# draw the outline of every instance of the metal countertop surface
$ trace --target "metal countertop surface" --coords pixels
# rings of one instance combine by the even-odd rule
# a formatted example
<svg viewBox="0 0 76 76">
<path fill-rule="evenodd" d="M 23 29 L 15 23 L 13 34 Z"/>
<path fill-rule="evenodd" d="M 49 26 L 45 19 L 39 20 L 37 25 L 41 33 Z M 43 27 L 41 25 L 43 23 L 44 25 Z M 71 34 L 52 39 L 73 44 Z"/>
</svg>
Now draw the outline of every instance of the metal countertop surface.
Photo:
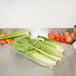
<svg viewBox="0 0 76 76">
<path fill-rule="evenodd" d="M 34 63 L 26 59 L 22 56 L 18 54 L 13 52 L 6 47 L 4 48 L 5 47 L 0 47 L 0 76 L 76 76 L 76 52 L 74 52 L 73 57 L 72 55 L 70 59 L 67 63 L 63 64 L 65 65 L 61 67 L 62 68 L 55 71 L 49 69 L 36 64 L 37 63 Z"/>
<path fill-rule="evenodd" d="M 74 54 L 69 61 L 62 66 L 61 69 L 56 69 L 58 70 L 54 72 L 54 71 L 47 68 L 43 67 L 39 65 L 24 58 L 22 55 L 15 53 L 7 48 L 5 47 L 1 48 L 0 49 L 0 76 L 76 76 L 76 53 L 74 53 Z"/>
</svg>

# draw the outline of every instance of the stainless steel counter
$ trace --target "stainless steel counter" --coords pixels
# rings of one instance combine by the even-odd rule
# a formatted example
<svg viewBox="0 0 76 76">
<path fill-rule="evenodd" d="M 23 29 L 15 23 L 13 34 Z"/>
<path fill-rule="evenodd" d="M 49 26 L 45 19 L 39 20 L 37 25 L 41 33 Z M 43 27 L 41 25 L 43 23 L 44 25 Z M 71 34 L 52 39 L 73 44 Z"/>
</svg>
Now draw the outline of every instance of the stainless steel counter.
<svg viewBox="0 0 76 76">
<path fill-rule="evenodd" d="M 76 53 L 73 49 L 72 51 L 74 51 L 74 53 L 71 57 L 70 60 L 69 60 L 61 67 L 54 71 L 55 70 L 51 70 L 49 69 L 36 64 L 37 63 L 34 63 L 28 60 L 22 56 L 16 53 L 15 53 L 7 48 L 8 47 L 0 47 L 0 76 L 76 76 L 76 64 L 75 66 L 76 62 Z M 0 32 L 6 32 L 4 31 L 9 32 L 18 31 L 13 29 L 13 30 L 8 29 L 10 30 L 6 29 L 8 30 L 3 29 L 5 30 L 0 30 Z"/>
<path fill-rule="evenodd" d="M 7 48 L 0 48 L 0 76 L 48 76 L 46 75 L 50 76 L 50 72 L 51 74 L 50 70 L 47 69 L 37 65 L 37 64 L 34 63 L 26 59 L 22 56 L 18 54 L 14 53 Z"/>
</svg>

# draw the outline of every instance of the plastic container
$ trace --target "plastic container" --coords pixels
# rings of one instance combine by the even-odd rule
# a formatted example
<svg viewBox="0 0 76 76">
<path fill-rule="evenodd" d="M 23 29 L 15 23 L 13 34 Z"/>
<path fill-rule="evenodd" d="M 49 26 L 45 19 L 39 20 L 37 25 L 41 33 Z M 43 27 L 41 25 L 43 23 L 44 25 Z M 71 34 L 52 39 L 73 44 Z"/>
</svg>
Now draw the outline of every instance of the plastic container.
<svg viewBox="0 0 76 76">
<path fill-rule="evenodd" d="M 47 67 L 50 69 L 56 69 L 58 67 L 63 66 L 63 64 L 65 64 L 70 58 L 73 52 L 73 50 L 71 49 L 73 49 L 72 45 L 66 44 L 62 43 L 64 44 L 62 44 L 65 51 L 64 54 L 64 56 L 61 61 L 58 62 L 55 66 L 51 65 L 48 65 L 38 61 L 35 59 L 27 55 L 23 54 L 23 53 L 13 49 L 10 47 L 12 43 L 10 43 L 3 46 L 6 47 L 9 49 L 10 49 L 10 51 L 14 52 L 12 53 L 17 53 L 21 55 L 25 58 L 31 61 L 32 61 L 38 65 L 38 64 L 42 66 Z"/>
</svg>

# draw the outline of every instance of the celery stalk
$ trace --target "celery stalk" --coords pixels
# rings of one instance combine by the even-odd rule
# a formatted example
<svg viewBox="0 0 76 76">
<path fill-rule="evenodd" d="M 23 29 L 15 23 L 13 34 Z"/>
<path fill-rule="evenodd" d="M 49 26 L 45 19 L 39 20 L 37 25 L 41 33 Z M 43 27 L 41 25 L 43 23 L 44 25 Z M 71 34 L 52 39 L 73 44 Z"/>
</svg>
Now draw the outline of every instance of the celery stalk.
<svg viewBox="0 0 76 76">
<path fill-rule="evenodd" d="M 30 33 L 26 30 L 22 31 L 21 31 L 8 34 L 4 35 L 0 37 L 0 40 L 3 39 L 15 38 L 23 36 L 27 36 L 26 37 L 30 35 Z"/>
<path fill-rule="evenodd" d="M 62 47 L 62 44 L 60 43 L 58 43 L 54 41 L 50 40 L 47 38 L 43 36 L 38 36 L 38 38 L 41 38 L 45 40 L 44 42 L 49 46 L 52 47 L 57 50 L 61 53 L 63 54 L 64 50 Z"/>
<path fill-rule="evenodd" d="M 45 55 L 35 50 L 31 50 L 26 53 L 26 54 L 39 61 L 49 65 L 56 65 L 57 62 L 51 59 Z"/>
</svg>

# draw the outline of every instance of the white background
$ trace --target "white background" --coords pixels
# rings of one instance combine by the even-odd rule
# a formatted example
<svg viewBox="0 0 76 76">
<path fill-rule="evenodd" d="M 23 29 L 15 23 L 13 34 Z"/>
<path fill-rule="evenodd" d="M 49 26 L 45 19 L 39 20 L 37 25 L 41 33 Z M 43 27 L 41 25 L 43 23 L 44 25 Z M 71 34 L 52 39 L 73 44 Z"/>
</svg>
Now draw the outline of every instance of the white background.
<svg viewBox="0 0 76 76">
<path fill-rule="evenodd" d="M 3 27 L 9 27 L 11 28 L 16 27 L 20 28 L 26 27 L 30 28 L 28 27 L 38 27 L 36 28 L 41 27 L 73 27 L 74 24 L 76 24 L 76 0 L 0 0 L 0 25 L 1 29 Z"/>
</svg>

